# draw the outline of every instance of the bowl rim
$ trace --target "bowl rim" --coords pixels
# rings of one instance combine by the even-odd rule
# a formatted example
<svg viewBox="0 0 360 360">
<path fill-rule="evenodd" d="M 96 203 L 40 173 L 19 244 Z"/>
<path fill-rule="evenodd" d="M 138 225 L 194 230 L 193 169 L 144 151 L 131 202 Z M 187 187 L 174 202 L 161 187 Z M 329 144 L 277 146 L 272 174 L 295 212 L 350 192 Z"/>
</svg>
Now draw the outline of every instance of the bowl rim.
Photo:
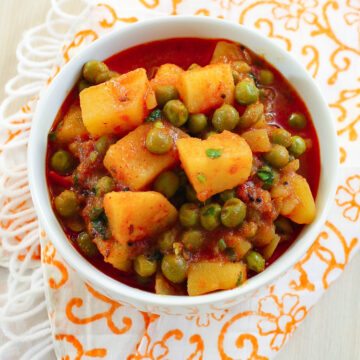
<svg viewBox="0 0 360 360">
<path fill-rule="evenodd" d="M 28 147 L 28 175 L 31 194 L 36 212 L 41 225 L 49 238 L 66 262 L 79 273 L 82 278 L 102 289 L 108 290 L 129 301 L 140 302 L 144 304 L 173 307 L 187 307 L 210 304 L 243 296 L 263 287 L 283 274 L 301 258 L 314 241 L 329 212 L 336 190 L 338 170 L 338 149 L 335 125 L 323 96 L 317 84 L 293 56 L 285 51 L 277 44 L 254 29 L 226 20 L 195 16 L 185 16 L 162 17 L 144 20 L 110 32 L 89 45 L 70 60 L 60 71 L 40 98 L 32 124 Z M 41 118 L 46 110 L 47 102 L 56 95 L 56 89 L 72 67 L 78 66 L 88 60 L 91 53 L 100 52 L 105 43 L 115 43 L 120 38 L 144 28 L 167 24 L 171 26 L 177 24 L 192 26 L 195 22 L 202 26 L 220 26 L 232 28 L 237 27 L 262 42 L 267 43 L 299 70 L 305 82 L 310 83 L 321 109 L 327 116 L 330 136 L 327 140 L 328 145 L 332 143 L 332 172 L 334 176 L 329 179 L 327 198 L 322 211 L 311 225 L 311 231 L 299 235 L 296 242 L 292 244 L 280 258 L 261 273 L 246 281 L 243 285 L 236 288 L 198 296 L 177 296 L 159 295 L 132 287 L 112 278 L 96 268 L 81 255 L 73 246 L 66 236 L 59 224 L 52 209 L 48 189 L 44 190 L 42 186 L 38 186 L 39 176 L 37 170 L 39 166 L 38 153 L 45 148 L 45 156 L 40 160 L 45 162 L 47 139 L 39 139 L 37 135 L 41 126 Z M 46 184 L 45 170 L 40 179 L 41 185 Z M 126 49 L 113 51 L 113 55 Z M 321 134 L 317 133 L 320 144 Z M 321 189 L 319 182 L 318 194 Z M 322 173 L 322 161 L 321 166 L 320 177 Z M 154 37 L 153 41 L 159 40 Z M 272 65 L 277 68 L 276 64 Z"/>
</svg>

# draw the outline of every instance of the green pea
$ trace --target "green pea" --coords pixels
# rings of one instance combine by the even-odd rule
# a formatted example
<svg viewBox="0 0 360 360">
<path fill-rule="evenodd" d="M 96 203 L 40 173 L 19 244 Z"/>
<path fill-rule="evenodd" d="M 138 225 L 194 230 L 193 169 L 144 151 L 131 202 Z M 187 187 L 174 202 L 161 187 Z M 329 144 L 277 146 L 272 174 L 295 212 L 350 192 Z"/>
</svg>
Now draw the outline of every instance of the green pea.
<svg viewBox="0 0 360 360">
<path fill-rule="evenodd" d="M 155 90 L 155 94 L 158 106 L 161 108 L 169 101 L 171 100 L 178 99 L 179 95 L 177 90 L 175 86 L 171 85 L 158 85 Z"/>
<path fill-rule="evenodd" d="M 292 113 L 290 116 L 288 121 L 289 125 L 297 129 L 304 129 L 306 125 L 306 119 L 304 115 L 299 113 Z"/>
<path fill-rule="evenodd" d="M 203 131 L 207 126 L 207 117 L 203 114 L 193 114 L 189 116 L 188 123 L 188 128 L 191 134 L 197 134 Z"/>
<path fill-rule="evenodd" d="M 73 159 L 70 153 L 64 150 L 58 150 L 51 158 L 50 164 L 51 164 L 52 169 L 53 169 L 57 172 L 63 174 L 69 171 L 72 167 L 73 163 Z"/>
<path fill-rule="evenodd" d="M 76 216 L 76 217 L 69 218 L 66 222 L 66 225 L 71 231 L 76 232 L 80 232 L 84 230 L 85 226 L 84 222 L 80 216 Z"/>
<path fill-rule="evenodd" d="M 176 234 L 174 230 L 168 230 L 160 235 L 157 240 L 157 247 L 163 252 L 173 249 L 173 243 L 175 242 L 176 238 Z"/>
<path fill-rule="evenodd" d="M 194 189 L 190 184 L 187 184 L 186 187 L 186 199 L 190 202 L 198 202 L 196 191 Z"/>
<path fill-rule="evenodd" d="M 188 181 L 186 174 L 183 170 L 179 170 L 175 173 L 178 175 L 179 179 L 179 183 L 180 187 L 182 187 L 186 185 Z"/>
<path fill-rule="evenodd" d="M 83 90 L 91 86 L 91 84 L 87 81 L 85 79 L 81 79 L 78 81 L 77 88 L 78 86 L 78 91 L 79 93 Z"/>
<path fill-rule="evenodd" d="M 157 262 L 154 260 L 150 260 L 143 254 L 135 258 L 134 263 L 134 269 L 136 273 L 142 277 L 148 277 L 154 274 L 156 270 L 157 266 Z"/>
<path fill-rule="evenodd" d="M 235 190 L 233 189 L 229 190 L 226 190 L 219 194 L 220 199 L 225 203 L 226 201 L 231 199 L 234 198 L 235 198 Z"/>
<path fill-rule="evenodd" d="M 273 131 L 270 138 L 272 143 L 288 147 L 291 145 L 291 134 L 287 131 L 285 129 L 279 128 Z"/>
<path fill-rule="evenodd" d="M 76 240 L 77 243 L 80 250 L 86 255 L 90 257 L 94 257 L 95 256 L 99 253 L 97 247 L 92 241 L 88 233 L 84 232 L 79 234 Z"/>
<path fill-rule="evenodd" d="M 103 176 L 105 177 L 100 178 L 96 185 L 95 190 L 96 194 L 100 196 L 101 196 L 109 192 L 113 191 L 115 184 L 114 179 L 108 176 Z"/>
<path fill-rule="evenodd" d="M 108 136 L 109 135 L 104 135 L 97 140 L 95 145 L 96 149 L 101 155 L 105 155 L 107 151 L 111 144 L 110 140 Z"/>
<path fill-rule="evenodd" d="M 250 127 L 256 123 L 262 118 L 264 109 L 263 104 L 259 102 L 260 103 L 251 104 L 247 106 L 243 114 L 240 119 L 239 123 L 239 127 L 242 129 L 246 129 Z"/>
<path fill-rule="evenodd" d="M 203 233 L 199 230 L 187 230 L 189 231 L 185 231 L 182 235 L 182 241 L 186 249 L 191 251 L 195 250 L 200 249 L 204 241 L 204 237 Z"/>
<path fill-rule="evenodd" d="M 170 100 L 165 104 L 164 109 L 164 113 L 167 119 L 175 126 L 179 127 L 185 124 L 188 119 L 188 111 L 184 104 L 179 100 Z"/>
<path fill-rule="evenodd" d="M 120 76 L 121 74 L 115 71 L 109 71 L 109 78 L 112 79 Z"/>
<path fill-rule="evenodd" d="M 306 144 L 303 138 L 299 136 L 292 136 L 291 139 L 291 144 L 289 148 L 289 151 L 296 157 L 298 157 L 303 154 L 306 150 Z"/>
<path fill-rule="evenodd" d="M 58 214 L 64 217 L 71 217 L 75 215 L 80 209 L 80 208 L 76 195 L 73 191 L 69 190 L 66 190 L 56 197 L 54 203 L 55 203 L 55 207 Z"/>
<path fill-rule="evenodd" d="M 218 133 L 214 131 L 210 131 L 208 132 L 204 135 L 204 139 L 208 139 L 210 137 L 214 135 L 217 135 Z"/>
<path fill-rule="evenodd" d="M 274 75 L 271 71 L 266 69 L 261 69 L 263 70 L 260 70 L 258 78 L 259 83 L 263 85 L 269 85 L 273 83 L 274 79 Z"/>
<path fill-rule="evenodd" d="M 236 262 L 237 258 L 237 255 L 235 251 L 232 247 L 226 247 L 225 252 L 225 253 L 227 257 L 230 262 Z"/>
<path fill-rule="evenodd" d="M 246 206 L 240 199 L 236 198 L 233 198 L 226 201 L 221 211 L 221 221 L 223 225 L 230 228 L 235 227 L 239 225 L 244 221 L 246 214 Z"/>
<path fill-rule="evenodd" d="M 276 230 L 278 234 L 290 234 L 294 231 L 293 230 L 290 220 L 282 216 L 279 216 L 274 222 L 276 229 Z"/>
<path fill-rule="evenodd" d="M 218 227 L 221 223 L 220 219 L 221 209 L 220 205 L 216 203 L 212 203 L 203 207 L 200 212 L 200 221 L 203 228 L 207 230 L 211 231 Z"/>
<path fill-rule="evenodd" d="M 213 115 L 212 119 L 212 123 L 214 127 L 217 131 L 221 132 L 225 130 L 233 130 L 239 122 L 240 118 L 238 111 L 232 106 L 228 104 L 223 104 L 220 108 L 216 109 Z"/>
<path fill-rule="evenodd" d="M 90 61 L 89 61 L 83 66 L 82 73 L 84 79 L 93 84 L 99 84 L 106 81 L 110 79 L 110 73 L 108 67 L 102 62 L 96 60 L 92 60 Z"/>
<path fill-rule="evenodd" d="M 192 203 L 186 203 L 181 206 L 181 207 L 179 211 L 179 220 L 182 226 L 185 227 L 193 227 L 199 224 L 199 208 L 196 204 Z"/>
<path fill-rule="evenodd" d="M 188 68 L 188 70 L 199 69 L 202 67 L 196 63 L 191 64 Z"/>
<path fill-rule="evenodd" d="M 153 187 L 155 191 L 162 193 L 165 197 L 170 198 L 175 194 L 179 187 L 180 181 L 178 175 L 171 171 L 167 171 L 163 173 L 155 180 L 154 187 Z"/>
<path fill-rule="evenodd" d="M 258 273 L 263 271 L 265 268 L 265 260 L 261 254 L 255 251 L 249 251 L 245 257 L 245 259 L 247 263 L 249 269 Z"/>
<path fill-rule="evenodd" d="M 264 158 L 270 165 L 275 167 L 277 168 L 281 168 L 285 166 L 289 161 L 289 153 L 287 149 L 283 146 L 281 145 L 274 145 L 272 149 L 268 152 L 264 154 Z"/>
<path fill-rule="evenodd" d="M 163 257 L 161 265 L 161 269 L 164 276 L 170 281 L 174 283 L 182 283 L 186 279 L 187 275 L 187 263 L 181 255 L 168 254 Z"/>
<path fill-rule="evenodd" d="M 155 154 L 163 154 L 169 152 L 173 145 L 173 140 L 169 133 L 164 129 L 162 128 L 157 128 L 155 127 L 150 130 L 147 135 L 146 140 L 146 148 L 151 152 Z"/>
<path fill-rule="evenodd" d="M 259 97 L 259 92 L 254 82 L 246 80 L 244 80 L 237 83 L 235 89 L 235 98 L 238 103 L 242 105 L 248 105 L 253 103 L 257 101 Z"/>
</svg>

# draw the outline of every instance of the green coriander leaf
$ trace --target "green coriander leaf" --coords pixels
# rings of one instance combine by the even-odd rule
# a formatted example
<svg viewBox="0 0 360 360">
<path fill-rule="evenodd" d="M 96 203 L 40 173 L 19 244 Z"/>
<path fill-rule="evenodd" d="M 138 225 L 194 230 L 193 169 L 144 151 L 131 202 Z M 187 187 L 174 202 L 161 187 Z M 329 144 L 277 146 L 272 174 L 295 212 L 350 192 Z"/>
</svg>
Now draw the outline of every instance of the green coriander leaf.
<svg viewBox="0 0 360 360">
<path fill-rule="evenodd" d="M 206 154 L 209 158 L 214 159 L 218 158 L 220 157 L 222 153 L 222 149 L 207 149 L 206 152 Z"/>
<path fill-rule="evenodd" d="M 76 188 L 79 184 L 78 175 L 76 172 L 73 174 L 74 185 Z"/>
<path fill-rule="evenodd" d="M 90 219 L 91 220 L 95 220 L 99 218 L 103 213 L 104 212 L 104 208 L 100 207 L 95 207 L 93 208 L 92 208 L 89 215 Z"/>
<path fill-rule="evenodd" d="M 259 168 L 257 172 L 257 174 L 258 178 L 264 182 L 263 187 L 265 189 L 270 189 L 273 184 L 274 180 L 274 171 L 268 166 L 264 166 L 260 168 Z"/>
<path fill-rule="evenodd" d="M 237 286 L 241 285 L 242 279 L 242 272 L 241 273 L 240 271 L 239 276 L 237 280 L 236 285 Z"/>
<path fill-rule="evenodd" d="M 234 262 L 236 262 L 237 258 L 237 255 L 235 251 L 232 247 L 227 247 L 225 250 L 226 256 L 228 257 L 229 261 Z"/>
<path fill-rule="evenodd" d="M 200 173 L 197 175 L 197 177 L 198 181 L 202 183 L 205 183 L 206 182 L 206 178 L 204 174 Z"/>
<path fill-rule="evenodd" d="M 55 130 L 53 132 L 49 133 L 48 137 L 50 141 L 55 141 L 57 138 L 57 134 L 59 130 L 63 124 L 62 120 L 57 126 Z"/>
<path fill-rule="evenodd" d="M 218 246 L 221 251 L 224 251 L 226 248 L 226 244 L 224 239 L 222 237 L 218 242 Z"/>
<path fill-rule="evenodd" d="M 157 120 L 162 118 L 162 111 L 159 109 L 155 109 L 157 110 L 152 111 L 148 116 L 146 119 L 147 122 L 155 122 Z"/>
<path fill-rule="evenodd" d="M 211 207 L 207 209 L 203 214 L 203 216 L 214 215 L 215 215 L 215 208 L 213 207 Z"/>
</svg>

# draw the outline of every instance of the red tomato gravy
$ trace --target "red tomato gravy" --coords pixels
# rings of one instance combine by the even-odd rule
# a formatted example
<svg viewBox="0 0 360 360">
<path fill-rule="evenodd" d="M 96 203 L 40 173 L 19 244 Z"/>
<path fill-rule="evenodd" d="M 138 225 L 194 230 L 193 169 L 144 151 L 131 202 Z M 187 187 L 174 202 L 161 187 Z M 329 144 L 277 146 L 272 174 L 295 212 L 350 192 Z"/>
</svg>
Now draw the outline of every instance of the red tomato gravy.
<svg viewBox="0 0 360 360">
<path fill-rule="evenodd" d="M 167 63 L 173 63 L 185 69 L 194 63 L 204 66 L 210 62 L 216 43 L 221 39 L 177 38 L 147 43 L 133 47 L 117 54 L 104 61 L 110 70 L 123 73 L 142 67 L 146 69 L 149 79 L 153 78 L 158 66 Z M 283 76 L 272 66 L 263 59 L 251 53 L 253 60 L 251 71 L 255 76 L 258 70 L 257 66 L 264 65 L 273 72 L 275 78 L 271 86 L 263 86 L 270 89 L 274 92 L 273 107 L 277 119 L 269 124 L 275 124 L 287 130 L 291 130 L 287 120 L 291 113 L 297 112 L 305 114 L 307 118 L 311 119 L 305 104 L 297 93 Z M 312 193 L 315 199 L 318 190 L 320 171 L 320 153 L 318 140 L 315 127 L 310 120 L 304 130 L 297 130 L 297 134 L 311 142 L 311 146 L 301 157 L 299 174 L 306 178 L 310 186 Z M 153 279 L 143 284 L 139 283 L 132 273 L 128 274 L 115 269 L 112 265 L 105 263 L 102 255 L 86 259 L 98 269 L 109 276 L 123 283 L 134 287 L 153 292 L 154 286 Z M 49 191 L 52 199 L 62 188 L 67 187 L 66 178 L 58 175 L 47 166 L 47 179 Z M 303 226 L 297 224 L 294 228 L 293 238 L 289 241 L 281 242 L 270 260 L 266 265 L 269 265 L 285 253 L 302 230 Z M 53 131 L 61 118 L 67 111 L 73 103 L 79 103 L 79 98 L 75 86 L 65 100 L 59 112 L 58 118 L 53 125 Z M 66 234 L 76 248 L 75 233 L 65 227 L 64 222 L 59 218 Z M 49 141 L 47 158 L 54 152 L 50 141 Z M 235 105 L 240 114 L 244 112 L 246 106 Z M 248 277 L 256 275 L 250 271 Z"/>
</svg>

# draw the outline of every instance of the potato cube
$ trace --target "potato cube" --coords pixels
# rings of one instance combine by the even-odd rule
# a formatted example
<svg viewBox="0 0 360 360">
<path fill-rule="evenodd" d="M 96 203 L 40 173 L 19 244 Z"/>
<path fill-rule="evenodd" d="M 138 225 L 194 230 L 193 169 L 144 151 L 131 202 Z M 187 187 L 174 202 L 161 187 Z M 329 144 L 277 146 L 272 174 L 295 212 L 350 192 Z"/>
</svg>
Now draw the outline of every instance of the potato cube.
<svg viewBox="0 0 360 360">
<path fill-rule="evenodd" d="M 84 125 L 92 136 L 97 137 L 107 134 L 115 134 L 122 135 L 134 129 L 142 123 L 146 117 L 149 111 L 148 107 L 153 108 L 156 103 L 156 100 L 154 104 L 154 95 L 147 77 L 145 69 L 140 68 L 120 76 L 101 84 L 84 89 L 80 94 L 80 103 Z"/>
<path fill-rule="evenodd" d="M 253 153 L 254 152 L 267 152 L 271 150 L 271 144 L 266 129 L 253 129 L 255 130 L 250 130 L 243 133 L 241 135 L 246 141 L 250 147 Z"/>
<path fill-rule="evenodd" d="M 130 243 L 149 237 L 151 237 L 165 230 L 172 225 L 173 225 L 177 218 L 177 209 L 161 194 L 153 191 L 143 192 L 137 192 L 128 191 L 124 192 L 111 192 L 106 194 L 104 198 L 104 209 L 108 219 L 111 232 L 114 238 L 118 243 L 126 246 Z"/>
<path fill-rule="evenodd" d="M 161 273 L 160 271 L 156 274 L 155 281 L 155 293 L 161 295 L 177 295 L 177 293 L 175 289 L 169 282 Z"/>
<path fill-rule="evenodd" d="M 129 260 L 129 249 L 127 244 L 120 244 L 117 240 L 113 239 L 107 239 L 105 240 L 97 236 L 94 241 L 99 251 L 103 257 L 105 262 L 110 263 L 114 267 L 119 270 L 124 271 L 129 271 L 131 268 L 131 260 Z"/>
<path fill-rule="evenodd" d="M 244 183 L 249 177 L 252 165 L 252 153 L 250 148 L 246 141 L 238 135 L 228 131 L 225 131 L 220 134 L 212 135 L 206 140 L 201 140 L 197 138 L 178 139 L 177 145 L 181 162 L 186 173 L 197 194 L 197 198 L 201 201 L 204 201 L 213 195 L 226 190 L 231 189 L 240 184 Z"/>
<path fill-rule="evenodd" d="M 179 77 L 184 71 L 183 69 L 174 64 L 164 64 L 159 67 L 159 68 L 155 76 L 150 82 L 152 89 L 155 90 L 157 86 L 162 85 L 172 85 L 176 87 L 177 87 L 179 79 Z"/>
<path fill-rule="evenodd" d="M 142 189 L 149 185 L 163 171 L 177 164 L 179 160 L 179 156 L 176 146 L 177 140 L 189 136 L 179 129 L 165 122 L 164 123 L 165 129 L 169 132 L 173 139 L 173 148 L 168 152 L 161 155 L 154 154 L 147 150 L 145 143 L 147 134 L 153 127 L 153 123 L 145 123 L 121 139 L 109 148 L 104 159 L 104 165 L 115 179 L 117 179 L 124 185 L 133 190 L 137 190 Z"/>
<path fill-rule="evenodd" d="M 310 188 L 305 178 L 295 173 L 293 175 L 286 178 L 293 190 L 296 198 L 297 202 L 293 210 L 288 214 L 283 214 L 283 210 L 281 213 L 285 216 L 289 218 L 296 223 L 301 224 L 309 224 L 313 222 L 316 216 L 316 211 L 315 202 Z"/>
<path fill-rule="evenodd" d="M 227 246 L 233 248 L 238 257 L 238 259 L 242 259 L 251 248 L 252 248 L 252 244 L 241 236 L 239 235 L 234 235 L 230 233 L 225 236 L 225 241 Z"/>
<path fill-rule="evenodd" d="M 69 109 L 63 118 L 62 125 L 57 129 L 56 134 L 56 141 L 63 143 L 67 143 L 71 142 L 76 138 L 86 135 L 88 133 L 83 123 L 81 114 L 81 110 L 79 105 L 73 104 Z"/>
<path fill-rule="evenodd" d="M 243 61 L 250 62 L 250 59 L 247 53 L 245 53 L 241 50 L 239 45 L 231 42 L 219 41 L 216 46 L 210 64 L 219 63 L 230 63 L 236 61 Z"/>
<path fill-rule="evenodd" d="M 207 293 L 218 290 L 232 289 L 244 282 L 247 277 L 246 265 L 241 262 L 237 263 L 233 263 L 211 262 L 203 261 L 201 262 L 189 264 L 188 279 L 187 285 L 188 293 L 191 296 L 201 295 Z"/>
<path fill-rule="evenodd" d="M 178 90 L 181 98 L 190 113 L 202 113 L 214 108 L 218 107 L 225 103 L 232 104 L 234 100 L 234 90 L 235 86 L 230 65 L 226 64 L 214 64 L 200 68 L 196 68 L 182 73 L 179 78 Z"/>
</svg>

